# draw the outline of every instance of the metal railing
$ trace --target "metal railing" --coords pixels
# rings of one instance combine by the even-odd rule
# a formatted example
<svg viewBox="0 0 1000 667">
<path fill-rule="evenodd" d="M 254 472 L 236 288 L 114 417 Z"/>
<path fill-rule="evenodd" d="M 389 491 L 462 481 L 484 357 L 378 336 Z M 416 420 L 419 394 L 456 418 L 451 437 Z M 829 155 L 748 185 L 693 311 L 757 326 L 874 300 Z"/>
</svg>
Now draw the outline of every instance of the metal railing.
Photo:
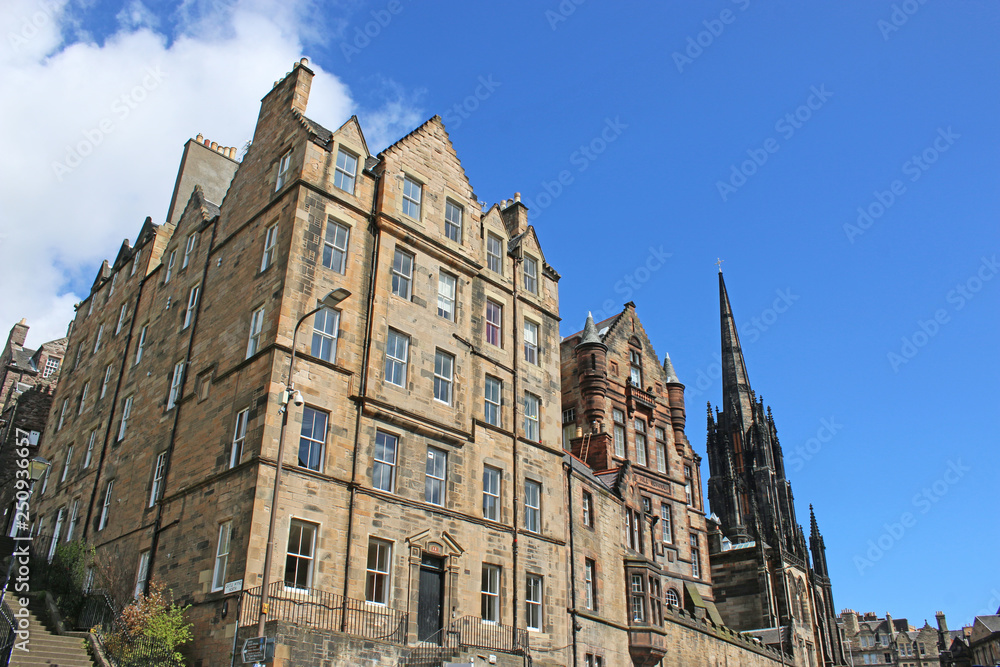
<svg viewBox="0 0 1000 667">
<path fill-rule="evenodd" d="M 465 649 L 479 649 L 523 656 L 530 654 L 527 630 L 485 621 L 478 617 L 464 616 L 451 622 L 435 634 L 412 648 L 407 655 L 400 663 L 401 667 L 413 667 L 436 666 L 446 659 L 455 658 Z"/>
<path fill-rule="evenodd" d="M 0 665 L 5 666 L 9 664 L 11 653 L 15 643 L 16 637 L 15 631 L 16 627 L 16 621 L 11 610 L 5 600 L 0 607 Z"/>
<path fill-rule="evenodd" d="M 317 589 L 287 589 L 282 581 L 270 583 L 268 592 L 269 620 L 278 620 L 317 629 L 341 632 L 369 639 L 405 644 L 408 630 L 408 614 L 391 608 L 350 598 Z M 243 592 L 240 607 L 240 627 L 256 626 L 260 609 L 261 586 Z"/>
</svg>

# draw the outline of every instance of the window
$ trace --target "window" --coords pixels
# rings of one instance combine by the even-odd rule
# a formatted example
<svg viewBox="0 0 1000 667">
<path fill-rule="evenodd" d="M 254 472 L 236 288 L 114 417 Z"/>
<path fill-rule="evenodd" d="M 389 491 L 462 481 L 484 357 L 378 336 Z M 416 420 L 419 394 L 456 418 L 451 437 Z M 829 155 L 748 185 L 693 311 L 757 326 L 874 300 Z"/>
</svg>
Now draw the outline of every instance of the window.
<svg viewBox="0 0 1000 667">
<path fill-rule="evenodd" d="M 368 548 L 366 592 L 366 601 L 385 605 L 389 603 L 390 582 L 390 571 L 392 547 L 391 543 L 370 537 Z"/>
<path fill-rule="evenodd" d="M 292 152 L 290 148 L 287 152 L 282 155 L 279 161 L 276 180 L 275 193 L 282 188 L 286 181 L 290 167 L 290 161 Z"/>
<path fill-rule="evenodd" d="M 119 334 L 121 331 L 127 315 L 127 311 L 128 307 L 127 303 L 121 306 L 119 317 L 116 326 L 115 331 L 115 335 Z"/>
<path fill-rule="evenodd" d="M 529 363 L 537 365 L 539 363 L 538 344 L 538 339 L 539 329 L 538 325 L 525 319 L 524 324 L 524 350 L 525 360 Z"/>
<path fill-rule="evenodd" d="M 645 618 L 645 584 L 643 576 L 639 574 L 632 574 L 630 590 L 631 596 L 631 619 L 635 622 L 644 622 Z"/>
<path fill-rule="evenodd" d="M 484 518 L 495 521 L 500 521 L 500 494 L 501 472 L 499 469 L 489 466 L 485 466 L 483 477 L 483 514 Z"/>
<path fill-rule="evenodd" d="M 668 588 L 665 596 L 667 604 L 673 607 L 680 607 L 680 600 L 678 594 L 674 588 Z"/>
<path fill-rule="evenodd" d="M 438 304 L 438 315 L 450 321 L 454 321 L 455 317 L 455 306 L 457 281 L 456 277 L 441 271 L 439 277 Z"/>
<path fill-rule="evenodd" d="M 58 422 L 56 429 L 58 431 L 62 429 L 65 422 L 65 419 L 68 408 L 68 399 L 64 399 L 62 405 Z"/>
<path fill-rule="evenodd" d="M 345 267 L 349 236 L 349 228 L 329 218 L 325 238 L 323 252 L 323 266 L 341 274 L 345 273 Z"/>
<path fill-rule="evenodd" d="M 133 593 L 133 597 L 138 598 L 144 593 L 148 577 L 148 571 L 150 559 L 150 551 L 145 549 L 140 555 L 137 570 L 136 584 Z"/>
<path fill-rule="evenodd" d="M 691 553 L 691 560 L 692 576 L 697 579 L 701 577 L 700 551 L 699 546 L 699 542 L 697 534 L 690 535 Z"/>
<path fill-rule="evenodd" d="M 58 370 L 60 363 L 60 358 L 54 357 L 47 357 L 44 368 L 42 377 L 47 378 L 54 374 Z"/>
<path fill-rule="evenodd" d="M 92 460 L 93 452 L 96 442 L 98 431 L 99 430 L 93 429 L 90 434 L 87 448 L 83 462 L 82 467 L 84 469 L 88 468 Z"/>
<path fill-rule="evenodd" d="M 389 328 L 387 340 L 385 364 L 385 382 L 402 387 L 406 384 L 408 350 L 410 341 L 410 337 Z"/>
<path fill-rule="evenodd" d="M 667 503 L 661 504 L 660 512 L 661 538 L 663 542 L 669 543 L 673 541 L 672 536 L 672 508 Z"/>
<path fill-rule="evenodd" d="M 447 463 L 447 452 L 429 446 L 427 452 L 425 487 L 425 501 L 432 504 L 443 506 L 445 498 L 445 486 Z"/>
<path fill-rule="evenodd" d="M 69 445 L 67 449 L 66 454 L 64 465 L 60 479 L 60 483 L 66 480 L 71 463 L 74 449 L 73 445 Z"/>
<path fill-rule="evenodd" d="M 625 416 L 623 410 L 613 409 L 614 450 L 615 456 L 622 458 L 625 456 L 625 428 L 624 424 Z"/>
<path fill-rule="evenodd" d="M 502 241 L 499 236 L 491 233 L 487 236 L 487 266 L 491 271 L 503 275 L 502 245 Z"/>
<path fill-rule="evenodd" d="M 252 313 L 251 317 L 248 344 L 246 358 L 250 358 L 259 351 L 264 317 L 264 308 L 260 307 Z"/>
<path fill-rule="evenodd" d="M 666 436 L 665 430 L 661 427 L 656 427 L 656 463 L 657 471 L 663 473 L 667 473 L 667 459 Z"/>
<path fill-rule="evenodd" d="M 230 551 L 230 547 L 232 527 L 232 522 L 228 521 L 223 523 L 219 524 L 219 530 L 213 577 L 212 591 L 217 591 L 224 588 L 226 581 L 228 558 Z"/>
<path fill-rule="evenodd" d="M 185 363 L 181 361 L 175 364 L 173 371 L 167 404 L 167 410 L 172 409 L 180 398 L 181 394 Z"/>
<path fill-rule="evenodd" d="M 78 415 L 82 413 L 84 409 L 86 400 L 89 393 L 89 388 L 90 382 L 86 381 L 81 391 L 78 408 Z"/>
<path fill-rule="evenodd" d="M 542 577 L 534 574 L 526 574 L 526 581 L 525 604 L 527 630 L 540 631 L 542 628 L 542 606 L 543 584 Z"/>
<path fill-rule="evenodd" d="M 307 589 L 311 588 L 316 533 L 318 529 L 317 525 L 293 519 L 290 524 L 284 579 L 285 587 L 300 589 Z"/>
<path fill-rule="evenodd" d="M 373 487 L 379 490 L 392 493 L 394 488 L 394 474 L 397 457 L 398 437 L 381 431 L 376 431 L 374 461 L 372 473 L 372 479 Z"/>
<path fill-rule="evenodd" d="M 541 488 L 541 484 L 531 480 L 525 482 L 525 530 L 536 533 L 540 533 Z"/>
<path fill-rule="evenodd" d="M 486 341 L 494 346 L 502 347 L 502 316 L 503 306 L 491 300 L 487 300 L 486 311 Z"/>
<path fill-rule="evenodd" d="M 454 356 L 437 349 L 435 356 L 434 385 L 434 398 L 446 404 L 451 405 L 452 401 L 454 366 Z"/>
<path fill-rule="evenodd" d="M 148 325 L 144 325 L 141 330 L 138 339 L 134 361 L 134 365 L 138 365 L 142 358 L 146 341 L 146 337 L 148 329 Z"/>
<path fill-rule="evenodd" d="M 335 167 L 334 178 L 334 185 L 338 188 L 352 194 L 354 193 L 358 161 L 357 157 L 340 148 L 338 154 Z"/>
<path fill-rule="evenodd" d="M 77 346 L 76 354 L 75 356 L 73 368 L 75 369 L 79 367 L 80 362 L 82 358 L 83 351 L 86 346 L 86 341 L 81 341 Z"/>
<path fill-rule="evenodd" d="M 243 454 L 249 411 L 249 409 L 244 409 L 237 414 L 229 465 L 230 469 L 236 466 L 240 463 Z"/>
<path fill-rule="evenodd" d="M 583 520 L 584 525 L 593 528 L 593 514 L 594 510 L 593 503 L 593 497 L 591 493 L 584 491 L 582 496 Z"/>
<path fill-rule="evenodd" d="M 596 569 L 596 564 L 594 560 L 589 559 L 585 559 L 584 568 L 585 602 L 585 608 L 592 610 L 597 610 Z"/>
<path fill-rule="evenodd" d="M 170 281 L 175 263 L 176 257 L 176 249 L 171 252 L 169 256 L 164 279 L 164 284 L 166 284 Z"/>
<path fill-rule="evenodd" d="M 197 232 L 191 234 L 187 237 L 181 268 L 186 268 L 190 261 L 197 239 Z"/>
<path fill-rule="evenodd" d="M 112 296 L 115 290 L 118 274 L 116 271 L 112 276 L 112 278 L 108 294 L 108 300 Z"/>
<path fill-rule="evenodd" d="M 190 289 L 182 329 L 186 329 L 193 322 L 200 289 L 200 285 L 195 285 Z"/>
<path fill-rule="evenodd" d="M 325 361 L 336 362 L 337 346 L 339 330 L 340 311 L 332 310 L 325 308 L 316 313 L 313 323 L 314 327 L 311 346 L 311 354 Z"/>
<path fill-rule="evenodd" d="M 124 438 L 126 433 L 128 421 L 129 420 L 133 401 L 133 396 L 129 396 L 125 398 L 123 405 L 120 426 L 117 440 L 121 442 Z"/>
<path fill-rule="evenodd" d="M 99 396 L 99 398 L 104 398 L 106 394 L 108 386 L 110 382 L 113 368 L 110 363 L 106 368 Z"/>
<path fill-rule="evenodd" d="M 413 274 L 413 263 L 414 259 L 412 254 L 396 248 L 395 250 L 392 269 L 392 293 L 395 295 L 407 300 L 411 299 L 411 289 Z"/>
<path fill-rule="evenodd" d="M 486 376 L 485 383 L 485 393 L 484 416 L 486 422 L 494 426 L 501 427 L 501 405 L 502 383 L 500 379 L 490 376 Z"/>
<path fill-rule="evenodd" d="M 263 253 L 260 267 L 260 271 L 264 271 L 272 264 L 274 260 L 277 236 L 277 223 L 267 226 L 265 232 Z"/>
<path fill-rule="evenodd" d="M 102 339 L 104 325 L 103 323 L 99 326 L 95 340 L 95 344 L 93 350 L 94 355 L 99 351 Z"/>
<path fill-rule="evenodd" d="M 525 256 L 523 260 L 523 265 L 522 267 L 523 273 L 524 289 L 533 294 L 538 294 L 538 261 L 532 258 Z"/>
<path fill-rule="evenodd" d="M 70 519 L 65 537 L 65 541 L 67 542 L 71 541 L 77 524 L 79 520 L 80 499 L 78 498 L 72 502 L 70 513 Z"/>
<path fill-rule="evenodd" d="M 526 392 L 524 396 L 524 431 L 526 439 L 537 442 L 540 441 L 540 431 L 539 418 L 540 398 L 533 394 Z"/>
<path fill-rule="evenodd" d="M 141 256 L 141 250 L 138 250 L 134 256 L 130 272 L 130 277 L 135 275 L 138 267 Z"/>
<path fill-rule="evenodd" d="M 632 385 L 641 388 L 642 383 L 641 357 L 640 353 L 634 350 L 629 350 L 630 366 L 630 381 Z"/>
<path fill-rule="evenodd" d="M 101 514 L 100 515 L 98 525 L 98 531 L 102 530 L 106 527 L 108 522 L 111 503 L 114 480 L 109 480 L 107 484 L 102 504 Z"/>
<path fill-rule="evenodd" d="M 328 422 L 328 417 L 327 413 L 306 406 L 303 411 L 298 457 L 298 466 L 316 471 L 322 470 L 325 439 Z"/>
<path fill-rule="evenodd" d="M 404 177 L 402 211 L 405 215 L 418 220 L 420 219 L 421 200 L 422 194 L 422 185 L 408 177 Z"/>
<path fill-rule="evenodd" d="M 484 563 L 482 567 L 481 608 L 481 617 L 483 621 L 493 623 L 498 623 L 500 618 L 500 607 L 499 600 L 501 567 Z"/>
<path fill-rule="evenodd" d="M 646 429 L 646 425 L 644 421 L 640 419 L 635 419 L 634 423 L 635 433 L 636 454 L 637 464 L 643 466 L 647 466 Z"/>
<path fill-rule="evenodd" d="M 463 208 L 449 200 L 446 200 L 445 213 L 445 233 L 446 237 L 461 244 L 462 240 Z"/>
<path fill-rule="evenodd" d="M 165 473 L 166 458 L 167 452 L 161 452 L 157 457 L 154 464 L 153 475 L 149 500 L 148 507 L 153 507 L 162 494 L 163 485 Z"/>
<path fill-rule="evenodd" d="M 688 465 L 684 465 L 685 486 L 686 502 L 690 506 L 692 503 L 692 468 Z"/>
</svg>

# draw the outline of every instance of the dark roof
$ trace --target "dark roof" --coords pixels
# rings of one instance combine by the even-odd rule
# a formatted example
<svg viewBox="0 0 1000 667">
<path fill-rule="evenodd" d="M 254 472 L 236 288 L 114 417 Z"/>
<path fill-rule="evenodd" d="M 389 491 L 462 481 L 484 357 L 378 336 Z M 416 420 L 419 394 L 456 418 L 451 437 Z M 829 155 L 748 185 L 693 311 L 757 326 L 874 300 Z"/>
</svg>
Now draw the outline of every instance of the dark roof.
<svg viewBox="0 0 1000 667">
<path fill-rule="evenodd" d="M 37 371 L 33 359 L 36 350 L 21 347 L 17 347 L 12 349 L 10 364 L 20 370 L 27 371 Z"/>
<path fill-rule="evenodd" d="M 318 140 L 324 144 L 328 144 L 332 138 L 333 132 L 316 122 L 301 114 L 296 111 L 295 113 L 300 119 L 308 131 L 315 136 Z"/>
<path fill-rule="evenodd" d="M 775 628 L 767 628 L 745 631 L 741 632 L 741 634 L 759 639 L 764 645 L 776 647 L 783 643 L 784 646 L 791 650 L 790 636 L 790 630 L 788 626 L 782 626 Z"/>
<path fill-rule="evenodd" d="M 987 616 L 977 616 L 975 620 L 979 620 L 990 632 L 1000 632 L 1000 615 L 989 615 Z"/>
</svg>

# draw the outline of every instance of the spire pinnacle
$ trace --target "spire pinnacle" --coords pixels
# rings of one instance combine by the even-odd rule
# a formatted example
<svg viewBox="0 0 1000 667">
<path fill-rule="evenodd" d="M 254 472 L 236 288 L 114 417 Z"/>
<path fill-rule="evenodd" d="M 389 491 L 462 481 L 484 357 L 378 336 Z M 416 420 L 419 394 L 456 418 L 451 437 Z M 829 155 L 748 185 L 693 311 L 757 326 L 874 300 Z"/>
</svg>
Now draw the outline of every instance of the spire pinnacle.
<svg viewBox="0 0 1000 667">
<path fill-rule="evenodd" d="M 680 384 L 680 381 L 677 376 L 671 361 L 669 354 L 667 354 L 664 361 L 663 368 L 667 383 L 675 383 Z"/>
<path fill-rule="evenodd" d="M 588 312 L 587 318 L 580 342 L 578 346 L 590 344 L 603 344 L 598 332 L 591 312 Z"/>
<path fill-rule="evenodd" d="M 721 330 L 722 334 L 723 405 L 728 406 L 736 404 L 740 411 L 741 420 L 752 420 L 754 398 L 751 392 L 746 368 L 739 339 L 737 326 L 721 271 L 719 277 Z M 744 423 L 744 431 L 750 424 Z"/>
</svg>

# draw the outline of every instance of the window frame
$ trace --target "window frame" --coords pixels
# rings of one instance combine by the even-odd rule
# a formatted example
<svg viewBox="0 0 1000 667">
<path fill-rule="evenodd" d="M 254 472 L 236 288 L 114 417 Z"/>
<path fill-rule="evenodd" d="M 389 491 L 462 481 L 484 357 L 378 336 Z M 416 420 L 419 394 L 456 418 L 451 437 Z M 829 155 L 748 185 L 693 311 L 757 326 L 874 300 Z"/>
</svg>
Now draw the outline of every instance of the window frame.
<svg viewBox="0 0 1000 667">
<path fill-rule="evenodd" d="M 121 332 L 122 328 L 127 316 L 128 308 L 128 302 L 122 304 L 120 311 L 119 317 L 117 322 L 114 334 L 117 336 Z"/>
<path fill-rule="evenodd" d="M 403 186 L 401 192 L 401 209 L 403 214 L 415 220 L 421 220 L 422 204 L 422 192 L 423 184 L 410 176 L 404 174 L 403 179 Z M 416 188 L 415 199 L 413 190 L 414 186 Z"/>
<path fill-rule="evenodd" d="M 315 315 L 313 319 L 313 334 L 310 344 L 310 354 L 315 357 L 331 363 L 336 363 L 339 334 L 341 311 L 336 309 L 322 308 Z"/>
<path fill-rule="evenodd" d="M 229 460 L 229 469 L 235 468 L 241 461 L 243 455 L 247 428 L 249 417 L 249 408 L 245 408 L 237 413 L 234 427 L 234 431 Z"/>
<path fill-rule="evenodd" d="M 647 468 L 648 461 L 647 438 L 647 425 L 643 419 L 636 417 L 633 424 L 634 432 L 636 459 L 636 464 Z"/>
<path fill-rule="evenodd" d="M 86 380 L 81 390 L 78 407 L 78 415 L 82 414 L 85 407 L 85 403 L 89 393 L 90 381 Z"/>
<path fill-rule="evenodd" d="M 260 351 L 260 344 L 262 336 L 265 310 L 263 305 L 251 312 L 249 336 L 247 347 L 246 359 L 249 359 Z"/>
<path fill-rule="evenodd" d="M 522 271 L 523 285 L 525 290 L 534 295 L 538 295 L 538 260 L 532 257 L 524 255 L 522 265 Z M 533 266 L 533 270 L 529 275 L 528 267 Z"/>
<path fill-rule="evenodd" d="M 278 222 L 274 222 L 266 227 L 264 234 L 264 239 L 261 264 L 258 271 L 262 272 L 271 266 L 274 262 L 277 239 Z"/>
<path fill-rule="evenodd" d="M 544 581 L 541 575 L 530 573 L 526 573 L 525 584 L 525 615 L 526 629 L 529 631 L 542 631 L 543 627 L 543 615 Z"/>
<path fill-rule="evenodd" d="M 483 515 L 484 519 L 495 521 L 501 521 L 502 470 L 494 466 L 484 465 L 483 480 Z"/>
<path fill-rule="evenodd" d="M 173 372 L 169 389 L 166 409 L 170 410 L 174 408 L 181 397 L 182 386 L 185 367 L 185 363 L 183 360 L 176 363 L 173 368 Z"/>
<path fill-rule="evenodd" d="M 104 323 L 101 323 L 98 328 L 95 339 L 95 344 L 91 354 L 95 354 L 99 351 L 102 340 L 104 327 Z"/>
<path fill-rule="evenodd" d="M 582 491 L 582 517 L 583 525 L 589 528 L 594 528 L 594 515 L 593 495 L 587 491 Z"/>
<path fill-rule="evenodd" d="M 486 241 L 487 268 L 500 276 L 504 275 L 503 266 L 503 240 L 499 235 L 489 232 Z"/>
<path fill-rule="evenodd" d="M 445 506 L 447 494 L 447 463 L 448 455 L 446 450 L 428 445 L 425 469 L 425 489 L 424 500 L 428 503 L 439 506 Z"/>
<path fill-rule="evenodd" d="M 197 242 L 197 232 L 193 232 L 187 236 L 184 253 L 182 259 L 182 263 L 180 268 L 183 269 L 189 265 L 191 257 Z"/>
<path fill-rule="evenodd" d="M 291 165 L 290 163 L 293 150 L 290 148 L 280 156 L 278 163 L 275 188 L 274 192 L 278 192 L 285 184 L 285 179 Z"/>
<path fill-rule="evenodd" d="M 372 482 L 373 488 L 389 493 L 395 493 L 395 475 L 399 451 L 399 436 L 377 428 L 373 451 Z M 391 453 L 391 459 L 386 457 L 386 452 Z M 379 455 L 380 447 L 382 452 L 382 459 Z M 379 443 L 380 435 L 384 440 Z"/>
<path fill-rule="evenodd" d="M 104 498 L 102 502 L 102 507 L 97 530 L 98 532 L 106 528 L 108 523 L 111 503 L 111 494 L 113 493 L 114 479 L 112 479 L 107 482 L 105 490 Z"/>
<path fill-rule="evenodd" d="M 232 520 L 228 520 L 218 524 L 219 528 L 216 553 L 214 561 L 211 593 L 224 589 L 226 576 L 228 568 L 228 559 L 231 552 L 232 524 Z"/>
<path fill-rule="evenodd" d="M 436 349 L 435 354 L 434 377 L 434 400 L 445 405 L 451 406 L 453 402 L 455 365 L 456 360 L 455 356 L 440 349 Z M 443 389 L 444 399 L 439 395 L 442 393 L 441 389 Z M 445 368 L 445 362 L 447 362 L 447 368 Z"/>
<path fill-rule="evenodd" d="M 346 274 L 346 265 L 349 247 L 351 228 L 347 225 L 340 222 L 332 216 L 328 216 L 326 231 L 324 236 L 322 262 L 324 267 L 341 274 Z M 343 248 L 337 245 L 341 232 L 343 232 Z M 339 259 L 339 266 L 334 266 L 335 259 Z"/>
<path fill-rule="evenodd" d="M 589 558 L 584 558 L 584 582 L 585 596 L 584 603 L 586 608 L 593 611 L 597 611 L 598 607 L 597 574 L 596 560 Z"/>
<path fill-rule="evenodd" d="M 502 568 L 499 564 L 483 563 L 481 573 L 481 618 L 483 623 L 492 624 L 498 624 L 500 620 L 501 607 L 500 600 Z"/>
<path fill-rule="evenodd" d="M 499 378 L 486 374 L 484 386 L 484 420 L 486 423 L 496 427 L 501 428 L 503 423 L 502 414 L 503 381 Z M 491 388 L 495 388 L 495 400 L 491 400 Z"/>
<path fill-rule="evenodd" d="M 70 468 L 74 451 L 74 445 L 70 444 L 67 448 L 66 452 L 66 456 L 64 462 L 64 466 L 60 476 L 59 483 L 65 482 Z"/>
<path fill-rule="evenodd" d="M 540 365 L 540 355 L 539 340 L 540 326 L 536 323 L 528 319 L 524 319 L 523 324 L 524 356 L 526 362 L 535 365 Z"/>
<path fill-rule="evenodd" d="M 542 516 L 542 484 L 536 480 L 525 480 L 524 489 L 524 529 L 528 532 L 537 534 L 541 534 L 542 530 L 541 522 Z"/>
<path fill-rule="evenodd" d="M 168 258 L 164 279 L 164 285 L 168 284 L 173 274 L 173 270 L 175 265 L 177 249 L 175 247 L 171 252 Z"/>
<path fill-rule="evenodd" d="M 460 244 L 461 244 L 463 239 L 464 217 L 464 208 L 452 200 L 446 198 L 445 204 L 444 229 L 445 236 L 449 239 Z M 453 211 L 457 211 L 457 222 L 448 215 Z"/>
<path fill-rule="evenodd" d="M 407 381 L 409 349 L 411 341 L 410 336 L 390 327 L 387 334 L 384 369 L 384 383 L 402 388 L 406 387 Z M 399 352 L 400 342 L 403 346 L 402 357 L 396 356 Z M 394 381 L 398 374 L 400 381 Z"/>
<path fill-rule="evenodd" d="M 150 559 L 151 550 L 147 549 L 140 553 L 136 576 L 136 581 L 133 592 L 133 598 L 138 599 L 145 591 L 145 587 L 148 580 L 148 570 Z"/>
<path fill-rule="evenodd" d="M 164 451 L 159 453 L 154 461 L 153 472 L 147 509 L 155 506 L 162 493 L 165 474 L 166 458 L 168 452 Z"/>
<path fill-rule="evenodd" d="M 391 541 L 369 536 L 368 551 L 366 562 L 366 571 L 365 598 L 368 603 L 388 606 L 391 592 L 392 558 L 393 545 Z"/>
<path fill-rule="evenodd" d="M 696 532 L 689 535 L 690 544 L 692 577 L 701 580 L 701 559 L 700 555 L 701 551 L 700 546 L 700 541 Z"/>
<path fill-rule="evenodd" d="M 134 395 L 130 395 L 124 398 L 123 404 L 120 425 L 117 439 L 117 443 L 123 441 L 127 431 L 127 425 L 131 415 L 131 410 L 133 403 Z"/>
<path fill-rule="evenodd" d="M 485 314 L 485 339 L 487 343 L 503 349 L 503 304 L 492 299 L 487 298 Z"/>
<path fill-rule="evenodd" d="M 88 440 L 88 444 L 84 459 L 82 464 L 81 469 L 87 469 L 92 461 L 93 451 L 96 441 L 98 429 L 93 429 Z"/>
<path fill-rule="evenodd" d="M 194 317 L 194 313 L 200 293 L 200 284 L 196 284 L 190 289 L 182 327 L 182 330 L 186 329 L 193 323 Z"/>
<path fill-rule="evenodd" d="M 137 343 L 135 356 L 133 366 L 139 365 L 143 355 L 146 342 L 147 332 L 149 324 L 145 324 L 141 328 Z"/>
<path fill-rule="evenodd" d="M 537 395 L 526 391 L 524 395 L 523 407 L 524 419 L 524 437 L 528 440 L 535 442 L 540 442 L 540 420 L 541 398 Z"/>
<path fill-rule="evenodd" d="M 674 539 L 672 507 L 669 503 L 662 502 L 660 510 L 661 542 L 672 544 Z"/>
<path fill-rule="evenodd" d="M 444 271 L 439 271 L 438 292 L 438 306 L 437 310 L 438 316 L 452 322 L 456 320 L 457 313 L 456 309 L 457 293 L 457 287 L 458 281 L 457 276 Z M 449 295 L 442 291 L 442 286 L 448 286 L 449 280 L 451 294 Z M 446 305 L 447 309 L 442 309 L 442 302 Z"/>
<path fill-rule="evenodd" d="M 316 559 L 316 544 L 320 526 L 318 524 L 296 518 L 292 518 L 289 523 L 288 540 L 286 546 L 285 566 L 282 580 L 286 590 L 301 591 L 308 591 L 312 589 Z M 307 529 L 310 533 L 308 554 L 298 551 L 292 552 L 292 539 L 293 531 L 297 526 L 299 530 L 299 545 L 295 548 L 301 548 L 303 543 L 302 536 Z M 299 574 L 301 563 L 305 564 L 306 582 L 304 586 L 299 586 Z M 289 564 L 295 558 L 294 571 L 295 578 L 290 584 L 288 579 L 289 571 Z"/>
<path fill-rule="evenodd" d="M 391 290 L 392 294 L 408 301 L 412 299 L 412 292 L 414 273 L 415 258 L 414 254 L 397 246 L 394 250 L 393 261 L 390 273 L 391 275 Z"/>
<path fill-rule="evenodd" d="M 52 356 L 47 357 L 42 374 L 43 379 L 49 377 L 58 371 L 61 362 L 61 358 Z"/>
<path fill-rule="evenodd" d="M 629 349 L 630 375 L 629 380 L 632 385 L 642 389 L 643 384 L 642 371 L 642 362 L 641 353 L 638 351 L 633 349 Z"/>
<path fill-rule="evenodd" d="M 352 195 L 355 193 L 356 183 L 359 161 L 359 156 L 347 150 L 342 145 L 338 147 L 338 152 L 335 165 L 333 184 L 337 188 Z M 353 171 L 347 170 L 347 159 L 354 161 Z M 346 180 L 349 181 L 350 188 L 345 187 Z M 341 164 L 341 157 L 345 158 L 343 167 Z"/>
<path fill-rule="evenodd" d="M 303 409 L 301 423 L 297 463 L 298 467 L 319 472 L 324 470 L 326 437 L 329 427 L 329 413 L 306 404 Z M 317 438 L 317 431 L 321 431 L 321 437 Z M 305 458 L 303 458 L 303 451 L 305 447 Z"/>
<path fill-rule="evenodd" d="M 106 366 L 104 378 L 102 382 L 101 390 L 99 395 L 99 399 L 103 399 L 107 392 L 107 387 L 110 382 L 113 369 L 113 364 L 109 364 Z"/>
<path fill-rule="evenodd" d="M 624 411 L 614 408 L 612 412 L 613 422 L 613 433 L 614 455 L 620 458 L 624 458 L 627 453 L 626 435 L 625 426 L 625 415 Z"/>
</svg>

